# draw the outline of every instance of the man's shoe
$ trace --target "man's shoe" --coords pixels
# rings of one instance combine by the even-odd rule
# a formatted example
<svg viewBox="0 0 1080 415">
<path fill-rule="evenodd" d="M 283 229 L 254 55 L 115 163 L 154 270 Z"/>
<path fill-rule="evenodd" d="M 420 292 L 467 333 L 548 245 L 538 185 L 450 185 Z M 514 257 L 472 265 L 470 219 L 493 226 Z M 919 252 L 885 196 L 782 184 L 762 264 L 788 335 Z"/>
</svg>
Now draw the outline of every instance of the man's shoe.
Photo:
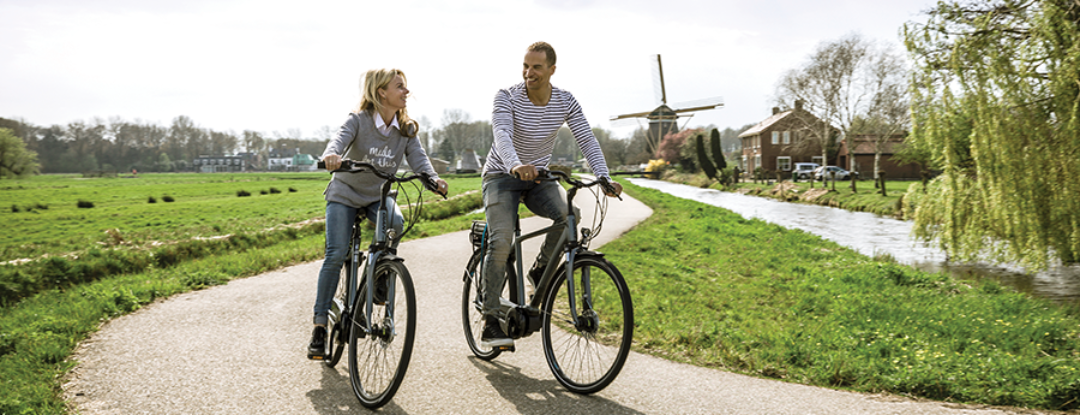
<svg viewBox="0 0 1080 415">
<path fill-rule="evenodd" d="M 481 337 L 480 348 L 487 349 L 513 347 L 515 342 L 504 333 L 497 319 L 492 317 L 487 317 L 485 320 L 485 325 Z"/>
<path fill-rule="evenodd" d="M 314 360 L 321 360 L 325 358 L 325 352 L 327 336 L 327 331 L 325 326 L 316 326 L 315 327 L 312 333 L 312 338 L 309 344 L 308 358 Z"/>
<path fill-rule="evenodd" d="M 527 274 L 529 281 L 532 285 L 535 288 L 540 281 L 545 271 L 546 267 L 542 266 L 533 266 Z"/>
</svg>

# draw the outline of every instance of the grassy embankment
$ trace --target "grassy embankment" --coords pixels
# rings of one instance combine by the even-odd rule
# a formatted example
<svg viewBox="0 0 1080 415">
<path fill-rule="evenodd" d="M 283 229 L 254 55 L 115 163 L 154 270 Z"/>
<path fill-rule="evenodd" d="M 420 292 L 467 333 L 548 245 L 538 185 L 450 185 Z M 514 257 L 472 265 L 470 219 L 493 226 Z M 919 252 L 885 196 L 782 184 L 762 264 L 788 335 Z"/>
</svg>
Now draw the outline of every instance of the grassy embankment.
<svg viewBox="0 0 1080 415">
<path fill-rule="evenodd" d="M 655 216 L 603 249 L 628 277 L 634 296 L 638 327 L 635 336 L 638 350 L 696 364 L 798 382 L 869 391 L 884 391 L 945 400 L 1063 409 L 1077 408 L 1076 396 L 1080 396 L 1080 321 L 1076 312 L 1003 290 L 991 283 L 974 287 L 937 275 L 924 274 L 895 264 L 875 262 L 818 237 L 743 218 L 723 209 L 661 195 L 651 190 L 628 186 L 631 193 L 654 208 Z M 62 413 L 65 409 L 58 395 L 58 380 L 71 364 L 65 361 L 72 348 L 104 319 L 131 311 L 154 299 L 295 263 L 315 259 L 322 255 L 322 236 L 316 233 L 265 248 L 244 250 L 187 261 L 173 267 L 106 279 L 69 288 L 40 293 L 0 312 L 0 391 L 0 412 Z M 467 228 L 474 215 L 421 224 L 414 237 Z M 451 188 L 467 189 L 454 181 Z"/>
<path fill-rule="evenodd" d="M 711 180 L 702 174 L 687 174 L 668 171 L 664 175 L 662 180 L 699 187 L 727 191 L 739 192 L 793 202 L 814 204 L 840 208 L 853 211 L 868 212 L 902 219 L 902 206 L 903 196 L 913 184 L 918 185 L 919 181 L 886 181 L 886 195 L 882 196 L 872 181 L 857 181 L 855 193 L 851 191 L 849 181 L 835 181 L 835 190 L 832 182 L 815 182 L 811 190 L 811 183 L 804 181 L 798 183 L 784 182 L 786 191 L 777 191 L 777 182 L 755 181 L 744 181 L 726 188 Z M 803 200 L 809 190 L 821 191 L 821 189 L 829 189 L 827 193 L 816 195 L 810 200 Z"/>
<path fill-rule="evenodd" d="M 323 254 L 322 222 L 292 226 L 323 214 L 322 190 L 327 180 L 326 173 L 292 174 L 143 175 L 136 179 L 84 179 L 43 175 L 28 180 L 8 181 L 0 190 L 2 206 L 16 205 L 0 214 L 0 221 L 9 232 L 0 247 L 6 258 L 49 257 L 23 264 L 0 265 L 5 294 L 23 294 L 0 303 L 0 413 L 66 413 L 58 381 L 73 364 L 67 360 L 76 345 L 108 318 L 130 312 L 154 300 L 297 263 L 319 259 Z M 433 202 L 429 193 L 424 216 L 433 220 L 418 223 L 407 239 L 466 229 L 474 218 L 482 218 L 482 214 L 460 215 L 478 208 L 479 177 L 450 178 L 451 200 Z M 94 202 L 95 208 L 76 208 L 78 200 Z M 115 228 L 120 239 L 103 232 Z M 246 190 L 251 196 L 237 197 L 239 190 Z M 166 194 L 174 199 L 170 204 L 162 200 Z"/>
<path fill-rule="evenodd" d="M 902 265 L 871 259 L 817 236 L 742 217 L 727 210 L 629 185 L 629 192 L 653 208 L 654 215 L 627 234 L 602 249 L 627 277 L 635 299 L 636 349 L 675 360 L 793 382 L 871 392 L 885 392 L 940 400 L 1051 409 L 1080 409 L 1080 311 L 1014 293 L 992 282 L 972 283 L 956 281 L 943 274 L 928 274 Z"/>
</svg>

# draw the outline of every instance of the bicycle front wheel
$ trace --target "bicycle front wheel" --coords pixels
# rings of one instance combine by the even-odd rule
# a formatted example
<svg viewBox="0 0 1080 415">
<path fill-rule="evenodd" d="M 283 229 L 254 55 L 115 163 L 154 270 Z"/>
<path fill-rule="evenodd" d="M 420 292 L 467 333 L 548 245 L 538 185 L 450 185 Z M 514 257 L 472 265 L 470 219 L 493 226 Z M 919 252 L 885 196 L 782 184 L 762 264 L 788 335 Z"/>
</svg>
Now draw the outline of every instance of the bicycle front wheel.
<svg viewBox="0 0 1080 415">
<path fill-rule="evenodd" d="M 403 381 L 411 356 L 416 330 L 416 309 L 414 288 L 408 269 L 399 261 L 383 261 L 376 264 L 374 302 L 370 332 L 366 332 L 365 313 L 365 298 L 362 293 L 352 314 L 349 332 L 349 373 L 354 393 L 363 406 L 370 408 L 378 408 L 389 402 Z M 361 288 L 367 282 L 361 281 Z"/>
<path fill-rule="evenodd" d="M 544 301 L 543 342 L 546 360 L 556 379 L 569 390 L 576 393 L 589 394 L 602 390 L 612 382 L 621 370 L 630 351 L 633 331 L 633 309 L 629 290 L 620 272 L 607 260 L 597 257 L 583 257 L 574 261 L 573 280 L 574 306 L 571 310 L 569 289 L 564 269 L 557 275 Z M 584 294 L 591 291 L 591 300 Z M 590 285 L 587 292 L 584 280 Z"/>
</svg>

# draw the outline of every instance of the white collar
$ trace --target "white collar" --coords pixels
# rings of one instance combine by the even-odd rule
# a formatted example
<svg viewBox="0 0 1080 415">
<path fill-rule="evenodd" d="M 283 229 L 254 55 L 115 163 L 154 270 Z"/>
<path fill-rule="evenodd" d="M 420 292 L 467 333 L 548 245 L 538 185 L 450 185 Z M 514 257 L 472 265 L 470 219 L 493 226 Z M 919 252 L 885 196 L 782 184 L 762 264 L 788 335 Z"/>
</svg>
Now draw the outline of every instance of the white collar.
<svg viewBox="0 0 1080 415">
<path fill-rule="evenodd" d="M 389 134 L 390 130 L 390 127 L 397 128 L 400 130 L 400 128 L 396 114 L 388 127 L 381 116 L 377 111 L 373 111 L 374 122 L 377 129 L 385 134 Z"/>
</svg>

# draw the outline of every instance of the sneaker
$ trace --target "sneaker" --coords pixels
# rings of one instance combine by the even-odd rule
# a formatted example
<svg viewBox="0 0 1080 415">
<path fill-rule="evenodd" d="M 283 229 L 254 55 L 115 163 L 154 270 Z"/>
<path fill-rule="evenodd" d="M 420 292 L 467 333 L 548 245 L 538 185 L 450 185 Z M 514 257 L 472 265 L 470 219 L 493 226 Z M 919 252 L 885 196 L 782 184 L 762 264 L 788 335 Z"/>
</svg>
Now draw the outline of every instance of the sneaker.
<svg viewBox="0 0 1080 415">
<path fill-rule="evenodd" d="M 485 349 L 492 348 L 514 347 L 514 341 L 505 334 L 502 329 L 498 319 L 491 317 L 487 317 L 485 320 L 485 325 L 481 337 L 480 347 Z"/>
<path fill-rule="evenodd" d="M 529 280 L 533 287 L 536 287 L 545 272 L 546 266 L 535 266 L 527 272 L 527 276 Z"/>
<path fill-rule="evenodd" d="M 312 338 L 309 344 L 308 358 L 314 360 L 322 360 L 325 356 L 327 333 L 326 327 L 322 326 L 315 326 L 315 327 L 312 333 Z"/>
</svg>

